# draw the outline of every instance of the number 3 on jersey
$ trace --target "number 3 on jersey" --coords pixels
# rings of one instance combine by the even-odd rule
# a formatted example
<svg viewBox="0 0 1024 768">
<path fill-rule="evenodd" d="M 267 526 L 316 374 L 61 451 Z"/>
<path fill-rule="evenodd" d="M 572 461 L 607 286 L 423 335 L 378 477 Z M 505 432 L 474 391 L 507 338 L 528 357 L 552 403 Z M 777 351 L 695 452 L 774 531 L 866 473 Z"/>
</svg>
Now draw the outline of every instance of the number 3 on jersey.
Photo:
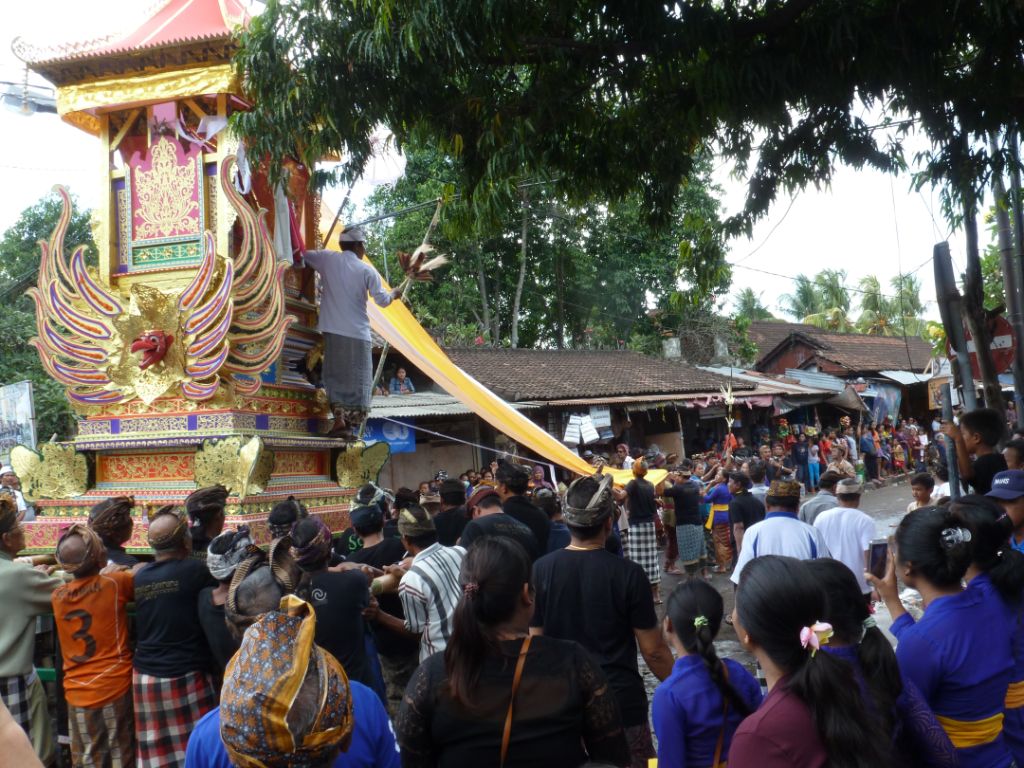
<svg viewBox="0 0 1024 768">
<path fill-rule="evenodd" d="M 90 613 L 84 610 L 74 610 L 67 613 L 64 618 L 65 621 L 81 620 L 81 624 L 79 628 L 72 636 L 75 640 L 83 641 L 85 646 L 84 651 L 81 655 L 72 656 L 71 660 L 78 663 L 83 663 L 91 659 L 95 654 L 97 649 L 95 638 L 88 633 L 91 627 L 93 619 Z"/>
</svg>

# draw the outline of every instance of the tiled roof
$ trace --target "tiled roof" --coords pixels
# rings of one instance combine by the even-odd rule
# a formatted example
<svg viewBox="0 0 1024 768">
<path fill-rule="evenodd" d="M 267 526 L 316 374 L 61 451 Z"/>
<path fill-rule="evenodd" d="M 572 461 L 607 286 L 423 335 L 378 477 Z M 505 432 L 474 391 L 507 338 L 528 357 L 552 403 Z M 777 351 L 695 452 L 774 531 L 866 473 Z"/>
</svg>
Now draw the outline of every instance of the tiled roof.
<svg viewBox="0 0 1024 768">
<path fill-rule="evenodd" d="M 823 333 L 821 329 L 815 326 L 799 323 L 791 323 L 779 321 L 755 321 L 750 324 L 748 333 L 751 341 L 756 345 L 758 350 L 757 359 L 759 360 L 776 347 L 781 342 L 793 333 L 801 333 L 811 336 Z"/>
<path fill-rule="evenodd" d="M 67 44 L 38 50 L 26 45 L 20 53 L 33 65 L 120 55 L 143 50 L 172 46 L 186 43 L 229 39 L 237 26 L 247 23 L 249 15 L 241 0 L 160 0 L 147 12 L 145 20 L 133 30 L 112 34 L 101 39 Z"/>
<path fill-rule="evenodd" d="M 678 361 L 652 357 L 629 351 L 492 349 L 488 348 L 450 348 L 445 350 L 454 363 L 501 397 L 510 401 L 551 401 L 636 395 L 679 394 L 694 392 L 718 392 L 729 380 Z M 734 382 L 733 390 L 746 390 L 754 388 L 750 383 Z"/>
<path fill-rule="evenodd" d="M 887 370 L 922 372 L 931 360 L 931 346 L 919 337 L 889 337 L 824 331 L 814 326 L 799 324 L 758 322 L 751 324 L 750 336 L 759 346 L 758 364 L 764 361 L 781 345 L 793 335 L 805 340 L 814 348 L 814 356 L 841 366 L 853 372 L 872 372 Z"/>
</svg>

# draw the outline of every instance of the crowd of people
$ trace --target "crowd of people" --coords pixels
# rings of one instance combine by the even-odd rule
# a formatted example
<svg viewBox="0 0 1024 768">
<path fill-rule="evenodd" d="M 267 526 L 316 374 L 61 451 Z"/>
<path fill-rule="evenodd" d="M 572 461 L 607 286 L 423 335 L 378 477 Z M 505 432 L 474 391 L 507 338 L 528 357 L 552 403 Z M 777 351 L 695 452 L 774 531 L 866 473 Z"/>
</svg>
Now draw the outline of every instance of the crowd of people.
<svg viewBox="0 0 1024 768">
<path fill-rule="evenodd" d="M 859 509 L 865 486 L 839 447 L 810 495 L 782 445 L 745 455 L 728 449 L 720 462 L 636 455 L 622 445 L 633 479 L 620 488 L 602 471 L 558 486 L 544 468 L 503 460 L 456 480 L 442 472 L 415 490 L 363 486 L 355 495 L 348 529 L 338 536 L 293 497 L 276 503 L 268 514 L 269 547 L 257 547 L 250 528 L 225 529 L 227 491 L 220 485 L 197 490 L 181 504 L 147 512 L 150 560 L 125 551 L 138 513 L 130 497 L 108 498 L 59 536 L 55 568 L 22 559 L 25 514 L 11 495 L 0 494 L 0 596 L 7 611 L 0 629 L 0 754 L 27 755 L 18 765 L 46 764 L 54 753 L 46 698 L 33 663 L 37 616 L 53 614 L 61 657 L 61 679 L 73 765 L 163 767 L 603 765 L 645 768 L 652 757 L 662 766 L 1011 766 L 1024 763 L 1024 473 L 1015 441 L 1003 445 L 1002 425 L 983 409 L 942 428 L 965 462 L 960 473 L 973 493 L 950 502 L 948 480 L 922 471 L 912 475 L 913 500 L 878 565 L 873 560 L 875 521 Z M 729 623 L 757 668 L 717 656 L 714 638 Z M 871 615 L 879 599 L 891 613 L 895 650 Z M 913 616 L 901 603 L 898 582 L 921 593 L 924 612 Z M 663 570 L 682 577 L 658 614 Z M 660 683 L 650 701 L 639 659 Z M 651 483 L 649 461 L 668 469 L 666 480 Z"/>
</svg>

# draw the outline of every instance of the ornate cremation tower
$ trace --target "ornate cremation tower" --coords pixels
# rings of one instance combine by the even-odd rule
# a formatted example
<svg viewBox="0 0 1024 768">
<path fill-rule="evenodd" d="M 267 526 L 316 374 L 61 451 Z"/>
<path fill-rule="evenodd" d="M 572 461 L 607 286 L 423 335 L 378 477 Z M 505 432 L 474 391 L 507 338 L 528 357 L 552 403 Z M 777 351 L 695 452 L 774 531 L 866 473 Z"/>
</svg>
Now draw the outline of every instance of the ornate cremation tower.
<svg viewBox="0 0 1024 768">
<path fill-rule="evenodd" d="M 238 0 L 163 0 L 137 30 L 100 41 L 54 50 L 21 50 L 31 67 L 57 85 L 58 110 L 65 121 L 97 137 L 96 163 L 101 193 L 93 219 L 99 264 L 87 264 L 78 243 L 63 243 L 68 213 L 42 249 L 38 286 L 30 292 L 37 306 L 37 347 L 46 370 L 66 387 L 69 400 L 81 417 L 73 443 L 41 445 L 38 453 L 16 448 L 15 463 L 27 495 L 35 499 L 40 518 L 28 527 L 30 550 L 50 550 L 61 526 L 84 515 L 98 499 L 117 494 L 135 495 L 140 517 L 148 506 L 179 501 L 195 488 L 218 482 L 229 487 L 229 522 L 249 521 L 261 535 L 266 514 L 274 502 L 293 494 L 337 531 L 346 523 L 348 498 L 362 468 L 357 466 L 332 480 L 341 443 L 318 437 L 322 408 L 312 387 L 291 368 L 317 341 L 311 279 L 289 265 L 292 251 L 302 239 L 316 241 L 318 201 L 306 193 L 306 171 L 296 164 L 283 187 L 272 190 L 259 166 L 250 171 L 227 119 L 247 106 L 230 63 L 233 31 L 247 19 Z M 144 548 L 144 525 L 137 525 L 130 547 Z"/>
</svg>

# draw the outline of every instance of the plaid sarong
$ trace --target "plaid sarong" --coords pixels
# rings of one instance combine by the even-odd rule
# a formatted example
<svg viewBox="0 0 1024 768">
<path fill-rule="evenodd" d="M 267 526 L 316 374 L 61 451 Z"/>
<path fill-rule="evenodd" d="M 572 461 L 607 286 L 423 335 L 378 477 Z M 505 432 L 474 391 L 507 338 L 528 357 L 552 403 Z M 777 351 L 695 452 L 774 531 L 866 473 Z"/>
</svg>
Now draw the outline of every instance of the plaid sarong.
<svg viewBox="0 0 1024 768">
<path fill-rule="evenodd" d="M 31 722 L 30 711 L 29 675 L 17 675 L 9 677 L 0 677 L 0 697 L 11 714 L 15 722 L 24 730 L 26 734 L 30 734 L 30 726 Z"/>
<path fill-rule="evenodd" d="M 324 332 L 324 351 L 322 379 L 331 405 L 340 405 L 347 409 L 365 411 L 369 411 L 372 395 L 372 347 L 370 341 Z"/>
<path fill-rule="evenodd" d="M 100 707 L 77 707 L 69 704 L 68 711 L 70 728 L 72 760 L 74 766 L 84 768 L 129 768 L 135 765 L 136 749 L 132 694 L 129 690 L 122 696 Z"/>
<path fill-rule="evenodd" d="M 195 672 L 176 678 L 160 678 L 133 671 L 133 699 L 138 749 L 137 768 L 176 768 L 183 765 L 189 736 L 196 722 L 216 705 L 215 691 L 207 673 Z"/>
<path fill-rule="evenodd" d="M 692 524 L 684 524 L 676 527 L 676 534 L 679 552 L 679 559 L 684 566 L 690 566 L 698 564 L 706 559 L 704 532 L 703 526 Z"/>
<path fill-rule="evenodd" d="M 627 557 L 640 565 L 644 570 L 650 583 L 655 584 L 660 582 L 661 576 L 655 527 L 654 522 L 630 523 L 629 532 Z"/>
</svg>

